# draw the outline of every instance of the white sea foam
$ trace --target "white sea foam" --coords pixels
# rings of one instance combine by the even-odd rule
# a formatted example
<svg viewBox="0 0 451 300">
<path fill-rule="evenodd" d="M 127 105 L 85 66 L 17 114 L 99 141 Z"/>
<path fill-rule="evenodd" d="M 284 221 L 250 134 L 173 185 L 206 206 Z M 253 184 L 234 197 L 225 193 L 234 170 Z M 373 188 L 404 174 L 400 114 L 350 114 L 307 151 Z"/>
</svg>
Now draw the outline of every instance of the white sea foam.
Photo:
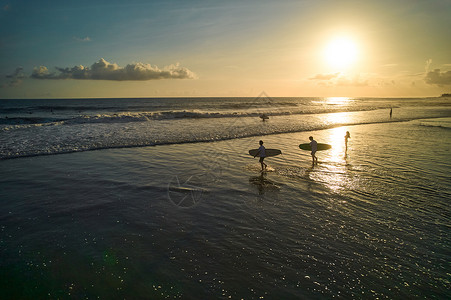
<svg viewBox="0 0 451 300">
<path fill-rule="evenodd" d="M 432 127 L 437 127 L 445 129 L 451 129 L 451 118 L 438 118 L 438 119 L 422 121 L 420 123 L 421 126 Z"/>
<path fill-rule="evenodd" d="M 39 103 L 31 116 L 28 112 L 34 108 L 28 104 L 21 112 L 18 108 L 14 117 L 8 117 L 12 124 L 0 124 L 0 159 L 39 155 L 55 154 L 108 148 L 129 147 L 213 141 L 291 132 L 317 130 L 346 125 L 401 121 L 417 119 L 446 117 L 450 115 L 450 107 L 437 105 L 420 107 L 409 102 L 409 106 L 394 109 L 393 119 L 389 119 L 387 108 L 374 110 L 375 107 L 388 107 L 389 99 L 373 101 L 366 105 L 361 103 L 353 106 L 354 101 L 345 105 L 317 98 L 314 102 L 310 99 L 303 101 L 276 101 L 259 106 L 247 99 L 233 99 L 232 103 L 219 103 L 203 99 L 195 105 L 190 102 L 180 103 L 176 101 L 171 104 L 176 109 L 160 110 L 170 106 L 164 101 L 150 103 L 154 107 L 158 107 L 157 111 L 149 111 L 150 107 L 135 100 L 133 107 L 128 111 L 129 106 L 125 101 L 115 106 L 107 101 L 103 102 L 104 110 L 98 102 L 86 103 L 76 108 L 91 109 L 81 113 L 74 110 L 74 103 L 69 109 L 59 108 L 60 113 L 56 114 L 54 109 L 49 113 L 49 106 Z M 264 112 L 270 119 L 264 122 L 258 117 Z M 435 126 L 439 123 L 424 122 L 423 125 Z M 3 107 L 2 111 L 12 112 L 13 108 Z M 229 107 L 240 107 L 240 110 L 232 111 Z M 29 120 L 14 124 L 14 120 L 24 120 Z M 63 106 L 66 100 L 60 100 L 59 105 Z"/>
</svg>

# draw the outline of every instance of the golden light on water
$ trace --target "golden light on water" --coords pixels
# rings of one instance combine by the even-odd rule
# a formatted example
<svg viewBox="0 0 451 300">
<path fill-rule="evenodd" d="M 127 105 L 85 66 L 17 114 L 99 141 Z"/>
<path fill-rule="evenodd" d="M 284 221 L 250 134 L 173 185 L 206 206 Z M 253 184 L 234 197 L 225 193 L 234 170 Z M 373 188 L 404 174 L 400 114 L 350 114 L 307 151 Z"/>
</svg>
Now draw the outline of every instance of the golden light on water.
<svg viewBox="0 0 451 300">
<path fill-rule="evenodd" d="M 329 138 L 329 142 L 332 146 L 331 153 L 331 158 L 333 158 L 333 161 L 338 161 L 342 159 L 345 155 L 345 136 L 348 129 L 345 127 L 339 127 L 331 129 Z M 340 112 L 336 113 L 330 113 L 326 115 L 327 120 L 325 120 L 327 124 L 331 126 L 350 123 L 352 116 L 347 112 Z M 333 105 L 338 108 L 340 108 L 340 106 L 344 107 L 350 103 L 352 99 L 348 97 L 330 97 L 325 99 L 328 105 Z"/>
<path fill-rule="evenodd" d="M 338 113 L 331 113 L 326 116 L 327 119 L 326 122 L 329 125 L 341 124 L 349 122 L 351 119 L 349 113 L 345 112 L 340 112 Z"/>
<path fill-rule="evenodd" d="M 348 104 L 351 100 L 351 98 L 347 97 L 330 97 L 326 98 L 326 104 L 337 105 L 343 105 Z"/>
<path fill-rule="evenodd" d="M 342 161 L 346 154 L 345 148 L 345 139 L 346 131 L 348 130 L 347 127 L 338 127 L 331 130 L 331 135 L 329 136 L 332 146 L 333 146 L 330 154 L 334 161 Z M 349 147 L 349 140 L 348 142 L 348 149 Z"/>
<path fill-rule="evenodd" d="M 345 126 L 339 127 L 328 130 L 328 136 L 324 137 L 326 143 L 332 144 L 332 148 L 324 152 L 324 158 L 327 162 L 327 172 L 322 172 L 322 180 L 327 183 L 328 187 L 335 192 L 338 192 L 344 188 L 348 183 L 346 167 L 347 164 L 345 146 L 345 138 L 346 132 L 350 129 Z M 334 114 L 335 117 L 340 118 L 346 115 L 346 113 L 342 113 L 338 114 Z M 349 150 L 349 143 L 348 145 L 348 152 Z"/>
</svg>

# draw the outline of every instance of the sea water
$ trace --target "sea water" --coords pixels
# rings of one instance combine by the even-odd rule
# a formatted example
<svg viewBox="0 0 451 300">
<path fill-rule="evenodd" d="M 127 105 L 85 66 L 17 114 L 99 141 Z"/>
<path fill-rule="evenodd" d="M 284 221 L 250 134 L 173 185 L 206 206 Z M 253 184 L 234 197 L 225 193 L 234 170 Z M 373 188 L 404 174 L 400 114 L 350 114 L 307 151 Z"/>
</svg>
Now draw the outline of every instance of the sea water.
<svg viewBox="0 0 451 300">
<path fill-rule="evenodd" d="M 404 99 L 356 98 L 271 98 L 264 94 L 255 98 L 206 98 L 154 99 L 70 99 L 0 100 L 0 159 L 111 148 L 171 144 L 205 141 L 214 141 L 261 135 L 322 129 L 345 125 L 400 121 L 434 117 L 449 117 L 449 98 Z M 259 117 L 264 114 L 269 117 L 271 122 L 262 123 Z M 389 117 L 389 109 L 394 109 L 393 118 Z"/>
<path fill-rule="evenodd" d="M 265 96 L 255 98 L 37 100 L 2 101 L 0 199 L 0 292 L 1 298 L 64 298 L 231 299 L 414 298 L 449 298 L 450 278 L 449 272 L 451 171 L 451 111 L 448 99 L 270 98 Z M 246 153 L 257 146 L 261 138 L 267 148 L 281 148 L 283 155 L 264 159 L 272 171 L 261 173 L 258 161 Z M 310 152 L 299 150 L 298 145 L 307 142 L 311 134 L 317 141 L 332 144 L 332 150 L 318 152 L 319 164 L 312 166 Z M 343 140 L 346 130 L 351 133 L 346 153 Z M 264 113 L 270 117 L 265 123 L 258 117 Z"/>
</svg>

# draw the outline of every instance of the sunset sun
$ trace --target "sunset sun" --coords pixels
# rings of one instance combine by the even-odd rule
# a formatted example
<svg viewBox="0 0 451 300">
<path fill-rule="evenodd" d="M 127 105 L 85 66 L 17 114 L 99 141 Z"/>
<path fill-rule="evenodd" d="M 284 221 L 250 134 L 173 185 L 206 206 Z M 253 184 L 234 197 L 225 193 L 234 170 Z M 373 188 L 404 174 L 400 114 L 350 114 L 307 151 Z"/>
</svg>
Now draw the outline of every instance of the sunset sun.
<svg viewBox="0 0 451 300">
<path fill-rule="evenodd" d="M 326 46 L 324 50 L 324 58 L 328 65 L 335 68 L 340 69 L 344 69 L 350 67 L 356 61 L 358 54 L 358 48 L 356 43 L 352 39 L 345 37 L 337 37 L 329 42 Z"/>
</svg>

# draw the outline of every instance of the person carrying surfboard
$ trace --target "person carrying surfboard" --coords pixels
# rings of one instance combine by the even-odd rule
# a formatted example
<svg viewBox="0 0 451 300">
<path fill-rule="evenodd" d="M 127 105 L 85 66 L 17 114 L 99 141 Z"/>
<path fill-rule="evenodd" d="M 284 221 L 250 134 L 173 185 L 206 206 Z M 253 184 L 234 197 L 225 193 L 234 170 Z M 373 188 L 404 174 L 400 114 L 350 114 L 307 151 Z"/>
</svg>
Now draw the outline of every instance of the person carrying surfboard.
<svg viewBox="0 0 451 300">
<path fill-rule="evenodd" d="M 264 171 L 265 170 L 267 166 L 264 162 L 264 158 L 266 157 L 266 150 L 264 146 L 263 147 L 263 142 L 261 139 L 259 142 L 260 146 L 257 153 L 254 156 L 254 158 L 258 156 L 260 157 L 259 162 L 261 163 L 262 171 Z"/>
<path fill-rule="evenodd" d="M 316 141 L 314 140 L 312 136 L 310 136 L 309 139 L 311 141 L 310 143 L 311 149 L 312 161 L 312 165 L 316 164 L 315 163 L 315 161 L 317 165 L 318 161 L 318 158 L 316 157 L 316 153 L 318 145 Z"/>
</svg>

